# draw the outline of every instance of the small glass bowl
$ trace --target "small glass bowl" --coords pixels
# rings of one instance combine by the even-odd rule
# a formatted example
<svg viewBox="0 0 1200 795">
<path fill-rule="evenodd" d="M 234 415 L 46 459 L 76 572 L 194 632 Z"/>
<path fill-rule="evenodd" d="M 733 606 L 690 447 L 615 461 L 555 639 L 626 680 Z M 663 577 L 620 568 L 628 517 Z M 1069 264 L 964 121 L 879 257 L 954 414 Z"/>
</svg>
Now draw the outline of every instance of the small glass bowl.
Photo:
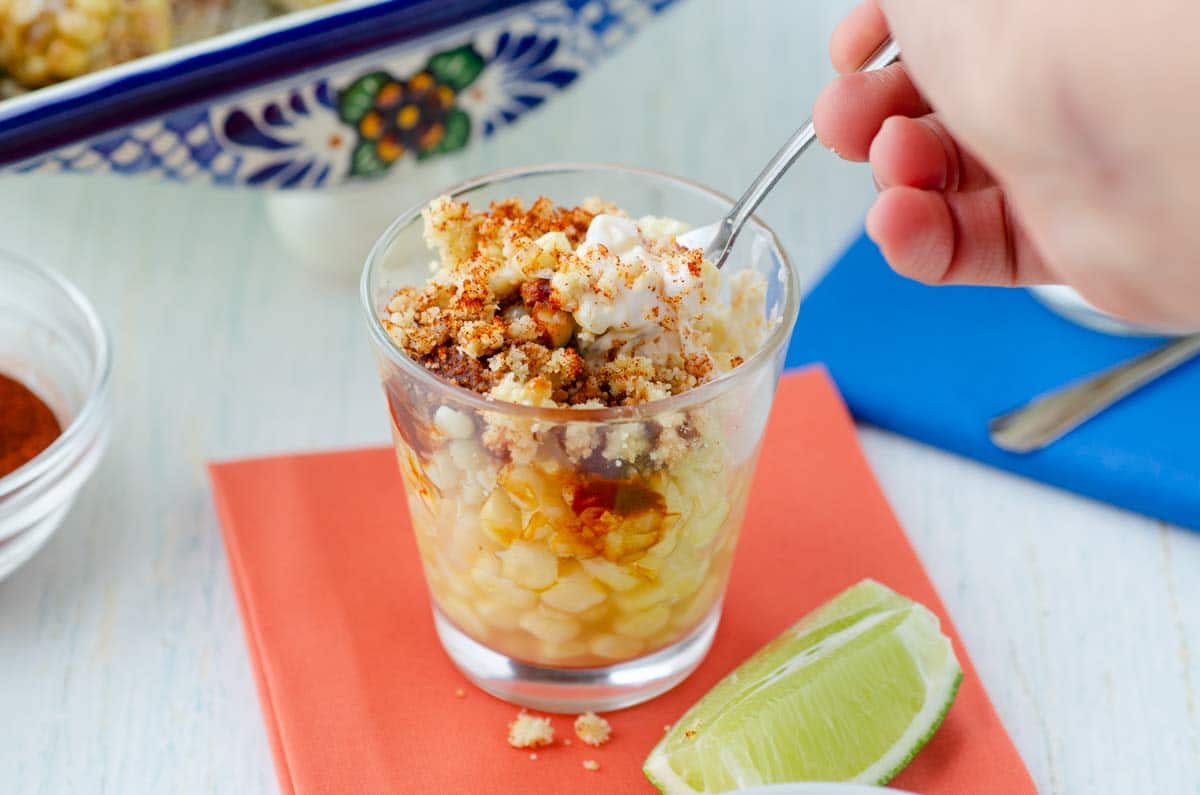
<svg viewBox="0 0 1200 795">
<path fill-rule="evenodd" d="M 56 272 L 0 250 L 0 372 L 23 383 L 49 405 L 63 427 L 63 433 L 39 455 L 0 479 L 0 580 L 33 556 L 59 526 L 86 480 L 95 469 L 110 437 L 110 349 L 108 337 L 92 305 L 80 291 Z"/>
</svg>

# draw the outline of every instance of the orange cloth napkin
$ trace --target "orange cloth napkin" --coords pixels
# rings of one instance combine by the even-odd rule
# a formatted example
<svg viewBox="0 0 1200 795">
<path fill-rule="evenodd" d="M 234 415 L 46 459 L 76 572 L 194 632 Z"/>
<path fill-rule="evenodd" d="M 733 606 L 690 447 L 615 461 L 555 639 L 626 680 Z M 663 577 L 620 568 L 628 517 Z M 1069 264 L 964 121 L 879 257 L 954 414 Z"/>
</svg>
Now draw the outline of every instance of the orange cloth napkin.
<svg viewBox="0 0 1200 795">
<path fill-rule="evenodd" d="M 854 427 L 832 383 L 821 369 L 784 377 L 772 417 L 720 629 L 708 659 L 686 683 L 648 704 L 609 714 L 614 739 L 599 749 L 560 739 L 574 736 L 570 717 L 553 718 L 559 743 L 531 754 L 506 746 L 506 730 L 517 709 L 470 686 L 442 652 L 432 626 L 428 599 L 391 449 L 284 457 L 213 464 L 211 478 L 280 783 L 284 793 L 653 793 L 639 769 L 663 730 L 732 668 L 812 608 L 864 577 L 873 577 L 934 609 L 952 638 L 966 673 L 960 692 L 941 729 L 893 786 L 924 794 L 1032 793 L 1036 791 L 922 567 L 893 516 L 856 443 Z M 599 771 L 584 770 L 583 760 L 597 760 Z"/>
</svg>

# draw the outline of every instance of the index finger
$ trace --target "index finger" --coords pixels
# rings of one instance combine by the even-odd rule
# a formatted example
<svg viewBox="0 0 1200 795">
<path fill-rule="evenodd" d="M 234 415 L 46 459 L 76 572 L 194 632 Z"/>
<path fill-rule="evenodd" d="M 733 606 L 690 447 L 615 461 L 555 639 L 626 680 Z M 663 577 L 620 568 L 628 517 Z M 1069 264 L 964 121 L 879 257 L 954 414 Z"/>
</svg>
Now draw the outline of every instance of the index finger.
<svg viewBox="0 0 1200 795">
<path fill-rule="evenodd" d="M 837 27 L 831 36 L 830 49 L 831 59 L 836 70 L 842 75 L 857 71 L 882 43 L 889 34 L 889 27 L 887 21 L 875 0 L 864 0 L 853 9 Z"/>
</svg>

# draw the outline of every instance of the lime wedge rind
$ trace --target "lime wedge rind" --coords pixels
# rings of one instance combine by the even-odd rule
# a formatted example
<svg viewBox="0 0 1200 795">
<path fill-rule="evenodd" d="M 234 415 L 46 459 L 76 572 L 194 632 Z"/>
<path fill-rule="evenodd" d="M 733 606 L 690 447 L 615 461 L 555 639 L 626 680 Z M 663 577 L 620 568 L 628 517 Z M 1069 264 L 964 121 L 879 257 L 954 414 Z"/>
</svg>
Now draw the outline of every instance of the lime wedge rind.
<svg viewBox="0 0 1200 795">
<path fill-rule="evenodd" d="M 897 776 L 929 742 L 943 723 L 956 697 L 963 678 L 961 670 L 956 669 L 952 677 L 944 686 L 930 690 L 926 705 L 913 721 L 908 731 L 898 739 L 893 747 L 875 764 L 853 779 L 854 783 L 885 785 Z"/>
<path fill-rule="evenodd" d="M 785 781 L 840 781 L 884 785 L 905 767 L 936 732 L 953 702 L 962 678 L 961 668 L 935 614 L 873 581 L 866 579 L 803 618 L 731 673 L 681 718 L 650 754 L 643 771 L 664 794 L 710 792 Z"/>
</svg>

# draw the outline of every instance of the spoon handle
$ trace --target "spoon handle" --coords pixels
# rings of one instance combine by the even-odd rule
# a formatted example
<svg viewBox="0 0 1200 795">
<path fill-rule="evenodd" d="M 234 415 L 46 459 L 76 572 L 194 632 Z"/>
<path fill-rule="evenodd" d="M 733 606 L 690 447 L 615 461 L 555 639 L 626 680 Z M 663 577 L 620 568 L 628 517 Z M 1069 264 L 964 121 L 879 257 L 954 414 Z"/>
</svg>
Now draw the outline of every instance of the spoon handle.
<svg viewBox="0 0 1200 795">
<path fill-rule="evenodd" d="M 722 220 L 714 237 L 705 249 L 709 259 L 719 267 L 723 265 L 726 257 L 743 225 L 753 214 L 765 197 L 797 159 L 817 139 L 813 123 L 811 119 L 792 136 L 770 161 Z M 899 59 L 900 51 L 898 46 L 889 36 L 867 60 L 858 71 L 867 72 L 885 68 Z"/>
<path fill-rule="evenodd" d="M 1039 397 L 1016 411 L 995 418 L 988 423 L 991 439 L 999 447 L 1010 452 L 1029 453 L 1045 447 L 1115 403 L 1155 379 L 1200 354 L 1200 335 L 1179 338 L 1165 345 L 1083 381 Z"/>
</svg>

